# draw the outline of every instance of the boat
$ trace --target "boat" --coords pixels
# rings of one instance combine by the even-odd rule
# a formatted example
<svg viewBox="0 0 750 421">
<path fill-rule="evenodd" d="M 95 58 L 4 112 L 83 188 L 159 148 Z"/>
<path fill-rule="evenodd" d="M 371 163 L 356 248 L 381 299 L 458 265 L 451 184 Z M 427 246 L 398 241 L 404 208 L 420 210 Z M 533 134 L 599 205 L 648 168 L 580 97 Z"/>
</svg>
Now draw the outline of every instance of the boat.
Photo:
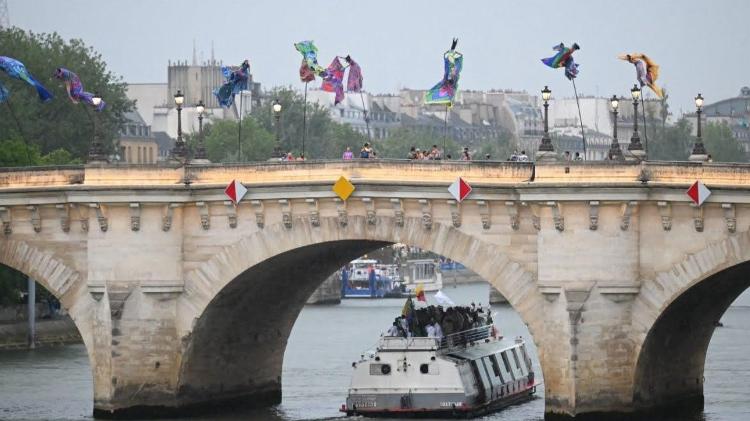
<svg viewBox="0 0 750 421">
<path fill-rule="evenodd" d="M 374 352 L 364 354 L 360 360 L 353 363 L 353 374 L 346 401 L 339 410 L 350 416 L 416 418 L 472 418 L 500 410 L 508 406 L 532 399 L 537 386 L 531 360 L 523 339 L 508 340 L 498 335 L 494 325 L 486 325 L 453 333 L 440 338 L 422 337 L 382 336 Z"/>
<path fill-rule="evenodd" d="M 341 271 L 342 298 L 403 298 L 409 295 L 405 290 L 397 275 L 398 272 L 395 265 L 384 265 L 373 259 L 358 259 L 353 261 Z"/>
<path fill-rule="evenodd" d="M 437 291 L 441 289 L 443 285 L 442 280 L 442 274 L 440 270 L 440 265 L 436 260 L 430 259 L 411 259 L 406 261 L 406 267 L 403 278 L 405 290 L 409 292 L 415 291 L 417 286 L 421 284 L 424 291 Z"/>
</svg>

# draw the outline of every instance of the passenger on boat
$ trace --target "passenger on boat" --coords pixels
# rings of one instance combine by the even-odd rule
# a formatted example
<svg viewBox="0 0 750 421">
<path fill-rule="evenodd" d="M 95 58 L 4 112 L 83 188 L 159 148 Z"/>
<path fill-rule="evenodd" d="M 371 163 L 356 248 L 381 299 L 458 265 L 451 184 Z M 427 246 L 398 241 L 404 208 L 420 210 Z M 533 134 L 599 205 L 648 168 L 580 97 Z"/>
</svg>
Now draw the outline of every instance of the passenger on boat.
<svg viewBox="0 0 750 421">
<path fill-rule="evenodd" d="M 398 322 L 396 321 L 394 321 L 392 325 L 393 326 L 390 326 L 386 334 L 386 336 L 401 336 L 399 333 Z"/>
<path fill-rule="evenodd" d="M 430 338 L 434 338 L 436 337 L 435 332 L 435 328 L 433 324 L 428 324 L 426 327 L 427 337 Z"/>
</svg>

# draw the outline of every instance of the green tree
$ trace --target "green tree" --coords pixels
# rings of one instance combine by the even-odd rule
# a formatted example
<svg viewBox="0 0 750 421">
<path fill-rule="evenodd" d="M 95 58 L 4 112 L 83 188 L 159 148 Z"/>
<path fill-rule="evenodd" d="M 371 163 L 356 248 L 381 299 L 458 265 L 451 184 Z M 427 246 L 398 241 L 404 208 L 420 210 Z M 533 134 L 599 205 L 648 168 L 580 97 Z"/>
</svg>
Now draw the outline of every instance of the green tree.
<svg viewBox="0 0 750 421">
<path fill-rule="evenodd" d="M 653 130 L 648 143 L 648 156 L 650 160 L 679 161 L 685 161 L 689 157 L 694 138 L 691 134 L 691 125 L 687 120 L 681 119 L 677 124 Z M 627 145 L 621 145 L 621 147 L 627 147 Z"/>
<path fill-rule="evenodd" d="M 367 140 L 367 136 L 354 130 L 348 125 L 338 124 L 332 120 L 328 109 L 315 103 L 308 103 L 306 115 L 307 134 L 305 141 L 305 151 L 307 159 L 333 159 L 340 158 L 345 148 L 349 146 L 355 151 Z M 282 107 L 279 121 L 280 125 L 280 136 L 282 152 L 292 151 L 297 157 L 302 151 L 304 99 L 302 95 L 288 87 L 275 87 L 265 95 L 269 99 L 261 106 L 254 109 L 252 115 L 265 130 L 275 135 L 277 130 L 275 117 L 272 109 L 273 101 L 278 100 Z"/>
<path fill-rule="evenodd" d="M 726 122 L 718 124 L 714 123 L 708 123 L 703 130 L 702 136 L 704 145 L 708 154 L 710 154 L 714 162 L 747 162 L 747 155 L 741 145 L 733 135 L 731 129 Z"/>
<path fill-rule="evenodd" d="M 21 81 L 1 76 L 3 84 L 11 91 L 10 103 L 17 119 L 11 118 L 7 104 L 0 104 L 0 135 L 0 140 L 24 139 L 44 154 L 60 149 L 68 150 L 73 158 L 85 159 L 90 141 L 93 137 L 93 111 L 84 105 L 70 103 L 63 82 L 54 78 L 53 73 L 57 67 L 66 67 L 79 75 L 87 91 L 100 93 L 107 105 L 104 111 L 97 114 L 100 132 L 104 144 L 110 148 L 119 128 L 124 122 L 123 114 L 132 107 L 132 102 L 125 97 L 125 85 L 107 69 L 102 57 L 80 40 L 73 39 L 67 42 L 56 33 L 42 34 L 27 32 L 17 28 L 0 29 L 0 42 L 2 54 L 22 61 L 35 78 L 54 94 L 55 98 L 50 103 L 40 103 L 34 89 Z"/>
<path fill-rule="evenodd" d="M 238 121 L 220 120 L 204 126 L 204 143 L 209 160 L 216 163 L 258 161 L 263 161 L 269 159 L 273 150 L 274 142 L 274 136 L 266 130 L 251 116 L 243 119 L 242 126 L 242 158 L 238 158 L 238 138 L 239 132 Z M 189 147 L 194 150 L 197 142 L 196 136 L 189 136 L 187 140 Z"/>
<path fill-rule="evenodd" d="M 386 158 L 406 159 L 411 147 L 416 147 L 423 151 L 430 150 L 433 145 L 437 145 L 442 151 L 443 145 L 443 138 L 435 136 L 427 130 L 423 130 L 411 128 L 400 127 L 392 131 L 389 137 L 380 143 L 378 150 L 380 156 Z M 452 139 L 446 139 L 446 152 L 451 155 L 453 159 L 457 159 L 459 155 L 460 149 Z"/>
</svg>

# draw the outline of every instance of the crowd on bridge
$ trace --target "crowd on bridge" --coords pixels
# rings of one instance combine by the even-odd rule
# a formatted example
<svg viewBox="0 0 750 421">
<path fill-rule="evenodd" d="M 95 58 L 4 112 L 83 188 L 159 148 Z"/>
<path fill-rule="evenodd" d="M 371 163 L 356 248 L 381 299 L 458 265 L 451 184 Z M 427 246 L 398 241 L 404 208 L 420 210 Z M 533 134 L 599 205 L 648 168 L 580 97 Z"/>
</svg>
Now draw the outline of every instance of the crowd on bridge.
<svg viewBox="0 0 750 421">
<path fill-rule="evenodd" d="M 384 336 L 403 337 L 407 338 L 414 337 L 427 337 L 440 339 L 445 336 L 484 326 L 493 325 L 490 308 L 485 308 L 472 302 L 470 306 L 451 306 L 445 309 L 440 305 L 436 306 L 432 305 L 422 308 L 415 309 L 410 297 L 404 306 L 401 316 L 396 317 Z"/>
</svg>

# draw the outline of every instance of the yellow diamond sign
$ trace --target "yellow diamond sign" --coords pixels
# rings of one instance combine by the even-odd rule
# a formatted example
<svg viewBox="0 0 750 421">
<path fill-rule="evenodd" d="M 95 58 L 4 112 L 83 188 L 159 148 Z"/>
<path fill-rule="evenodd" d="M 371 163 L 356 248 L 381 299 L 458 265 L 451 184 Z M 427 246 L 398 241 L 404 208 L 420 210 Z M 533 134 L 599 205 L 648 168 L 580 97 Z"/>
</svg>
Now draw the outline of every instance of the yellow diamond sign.
<svg viewBox="0 0 750 421">
<path fill-rule="evenodd" d="M 355 187 L 350 181 L 343 176 L 341 176 L 333 186 L 332 190 L 337 196 L 343 200 L 347 200 L 354 191 Z"/>
</svg>

